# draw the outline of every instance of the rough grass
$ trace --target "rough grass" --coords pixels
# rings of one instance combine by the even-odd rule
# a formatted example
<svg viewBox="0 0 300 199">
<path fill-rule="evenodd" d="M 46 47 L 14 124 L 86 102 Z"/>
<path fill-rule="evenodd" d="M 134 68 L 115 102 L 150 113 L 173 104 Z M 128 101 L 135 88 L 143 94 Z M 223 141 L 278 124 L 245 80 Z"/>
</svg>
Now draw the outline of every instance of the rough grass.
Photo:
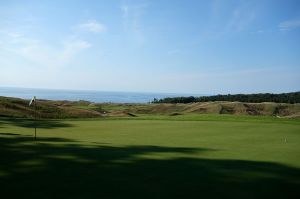
<svg viewBox="0 0 300 199">
<path fill-rule="evenodd" d="M 37 104 L 38 118 L 88 118 L 109 116 L 118 117 L 132 115 L 136 116 L 143 115 L 154 115 L 195 114 L 219 114 L 242 115 L 264 115 L 291 118 L 300 118 L 300 104 L 267 103 L 252 103 L 230 102 L 209 102 L 185 104 L 125 104 L 103 103 L 93 103 L 85 101 L 59 101 L 39 100 Z M 0 116 L 23 117 L 32 118 L 34 114 L 33 107 L 28 107 L 29 100 L 14 98 L 0 97 Z"/>
<path fill-rule="evenodd" d="M 67 101 L 58 101 L 42 100 L 38 100 L 37 107 L 37 117 L 40 118 L 88 118 L 99 117 L 102 115 L 98 112 L 93 110 L 85 110 L 81 108 L 76 107 L 83 107 L 87 106 L 90 102 L 82 101 L 73 102 Z M 29 107 L 29 100 L 20 99 L 16 98 L 0 97 L 0 116 L 18 117 L 25 118 L 34 118 L 34 107 L 32 106 Z"/>
<path fill-rule="evenodd" d="M 39 121 L 38 138 L 35 142 L 32 138 L 34 121 L 23 119 L 0 118 L 0 185 L 2 198 L 157 198 L 300 198 L 300 121 L 261 116 L 201 115 L 193 115 L 161 116 L 149 115 L 139 117 L 73 120 L 47 120 Z"/>
</svg>

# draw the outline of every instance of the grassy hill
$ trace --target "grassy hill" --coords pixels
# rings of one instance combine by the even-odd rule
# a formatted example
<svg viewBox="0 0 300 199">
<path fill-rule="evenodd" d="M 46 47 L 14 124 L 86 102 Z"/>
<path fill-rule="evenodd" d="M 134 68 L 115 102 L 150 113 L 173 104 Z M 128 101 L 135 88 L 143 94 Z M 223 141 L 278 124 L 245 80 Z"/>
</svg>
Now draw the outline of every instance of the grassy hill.
<svg viewBox="0 0 300 199">
<path fill-rule="evenodd" d="M 87 106 L 90 102 L 80 101 L 76 102 L 62 101 L 38 100 L 37 107 L 37 116 L 40 118 L 84 118 L 99 117 L 100 113 L 96 111 L 77 108 L 73 108 L 72 106 L 83 105 Z M 0 97 L 0 116 L 4 116 L 21 117 L 29 118 L 34 117 L 34 106 L 29 107 L 29 100 L 20 99 L 18 98 Z"/>
<path fill-rule="evenodd" d="M 271 102 L 257 103 L 227 102 L 222 101 L 214 102 L 203 102 L 184 104 L 167 104 L 163 103 L 157 104 L 130 104 L 126 103 L 122 104 L 108 103 L 93 103 L 86 101 L 62 101 L 38 100 L 37 107 L 38 118 L 84 118 L 107 117 L 121 117 L 125 116 L 136 117 L 144 115 L 170 115 L 172 116 L 194 114 L 221 114 L 244 115 L 263 115 L 290 118 L 300 118 L 300 104 L 275 103 Z M 29 100 L 20 99 L 18 98 L 0 97 L 0 116 L 31 118 L 34 116 L 34 108 L 28 106 Z"/>
</svg>

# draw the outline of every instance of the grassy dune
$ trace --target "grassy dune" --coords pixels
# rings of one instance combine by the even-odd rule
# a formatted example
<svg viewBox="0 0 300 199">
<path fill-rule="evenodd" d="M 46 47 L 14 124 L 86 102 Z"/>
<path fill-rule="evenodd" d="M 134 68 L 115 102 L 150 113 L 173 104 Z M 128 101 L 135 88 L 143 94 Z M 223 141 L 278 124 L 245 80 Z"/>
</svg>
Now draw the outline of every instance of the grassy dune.
<svg viewBox="0 0 300 199">
<path fill-rule="evenodd" d="M 53 120 L 39 121 L 38 140 L 33 140 L 33 121 L 24 119 L 0 118 L 0 185 L 2 198 L 158 198 L 300 198 L 300 121 L 270 117 L 219 115 L 182 115 L 176 116 L 158 115 L 144 115 L 146 116 L 97 119 Z"/>
<path fill-rule="evenodd" d="M 127 117 L 125 116 L 137 117 L 147 115 L 171 115 L 175 116 L 182 115 L 209 114 L 249 115 L 274 116 L 288 118 L 300 118 L 300 104 L 268 103 L 252 103 L 230 102 L 208 102 L 184 104 L 124 104 L 102 103 L 93 103 L 85 101 L 61 101 L 39 100 L 37 104 L 38 118 L 88 118 L 111 117 Z M 32 118 L 34 114 L 34 110 L 33 107 L 28 107 L 29 100 L 14 98 L 0 97 L 0 116 L 23 117 Z"/>
<path fill-rule="evenodd" d="M 102 115 L 98 112 L 93 110 L 87 110 L 80 107 L 81 106 L 84 107 L 88 106 L 91 102 L 79 101 L 74 102 L 68 101 L 58 101 L 42 100 L 38 100 L 37 107 L 37 116 L 40 118 L 86 118 L 99 117 Z M 0 97 L 0 116 L 18 117 L 25 118 L 34 118 L 34 106 L 28 107 L 29 101 L 30 100 L 26 100 L 17 98 L 4 97 Z M 78 108 L 75 107 L 79 106 Z"/>
</svg>

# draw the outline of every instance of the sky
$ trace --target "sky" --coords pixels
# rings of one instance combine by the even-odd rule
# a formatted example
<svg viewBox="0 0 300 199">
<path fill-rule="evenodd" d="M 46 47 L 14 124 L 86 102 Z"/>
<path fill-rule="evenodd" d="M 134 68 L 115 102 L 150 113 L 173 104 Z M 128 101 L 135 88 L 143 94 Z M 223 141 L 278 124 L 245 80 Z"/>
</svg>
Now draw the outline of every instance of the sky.
<svg viewBox="0 0 300 199">
<path fill-rule="evenodd" d="M 0 86 L 9 87 L 46 88 L 84 90 L 150 92 L 212 94 L 273 92 L 272 93 L 300 91 L 300 1 L 296 0 L 135 0 L 20 0 L 0 0 Z"/>
</svg>

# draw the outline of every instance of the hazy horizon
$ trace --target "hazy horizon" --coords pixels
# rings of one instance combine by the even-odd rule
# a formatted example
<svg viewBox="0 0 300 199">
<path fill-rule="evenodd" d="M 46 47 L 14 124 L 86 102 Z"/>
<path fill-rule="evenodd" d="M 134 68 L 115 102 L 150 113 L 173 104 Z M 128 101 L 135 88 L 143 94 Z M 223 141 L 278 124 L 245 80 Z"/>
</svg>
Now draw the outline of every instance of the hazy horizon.
<svg viewBox="0 0 300 199">
<path fill-rule="evenodd" d="M 37 99 L 50 100 L 64 100 L 77 101 L 82 100 L 99 103 L 105 102 L 120 103 L 148 103 L 154 100 L 154 98 L 158 99 L 162 99 L 168 97 L 176 97 L 180 96 L 184 97 L 193 96 L 205 96 L 205 94 L 170 93 L 136 92 L 114 91 L 87 90 L 77 90 L 59 89 L 31 88 L 9 87 L 0 87 L 0 96 L 21 98 L 22 99 L 30 99 L 35 95 Z"/>
<path fill-rule="evenodd" d="M 209 95 L 219 94 L 256 93 L 282 93 L 300 91 L 300 3 L 296 0 L 261 0 L 246 1 L 236 0 L 224 1 L 220 0 L 158 1 L 142 0 L 88 1 L 72 0 L 58 1 L 42 1 L 34 0 L 22 1 L 0 1 L 0 87 L 9 87 L 76 90 L 127 92 L 204 94 Z"/>
<path fill-rule="evenodd" d="M 42 90 L 61 91 L 65 91 L 84 92 L 104 92 L 119 93 L 123 93 L 152 94 L 170 94 L 180 96 L 180 94 L 187 96 L 208 96 L 219 95 L 233 94 L 231 95 L 240 94 L 251 94 L 268 93 L 279 94 L 283 93 L 287 93 L 300 92 L 300 90 L 295 90 L 280 92 L 247 92 L 229 93 L 225 93 L 227 92 L 221 93 L 194 93 L 182 92 L 178 93 L 174 92 L 162 92 L 142 91 L 133 91 L 107 90 L 87 89 L 79 89 L 57 88 L 53 88 L 33 87 L 27 87 L 9 86 L 0 86 L 0 90 L 3 89 L 22 89 L 27 90 L 25 89 L 32 90 Z"/>
</svg>

